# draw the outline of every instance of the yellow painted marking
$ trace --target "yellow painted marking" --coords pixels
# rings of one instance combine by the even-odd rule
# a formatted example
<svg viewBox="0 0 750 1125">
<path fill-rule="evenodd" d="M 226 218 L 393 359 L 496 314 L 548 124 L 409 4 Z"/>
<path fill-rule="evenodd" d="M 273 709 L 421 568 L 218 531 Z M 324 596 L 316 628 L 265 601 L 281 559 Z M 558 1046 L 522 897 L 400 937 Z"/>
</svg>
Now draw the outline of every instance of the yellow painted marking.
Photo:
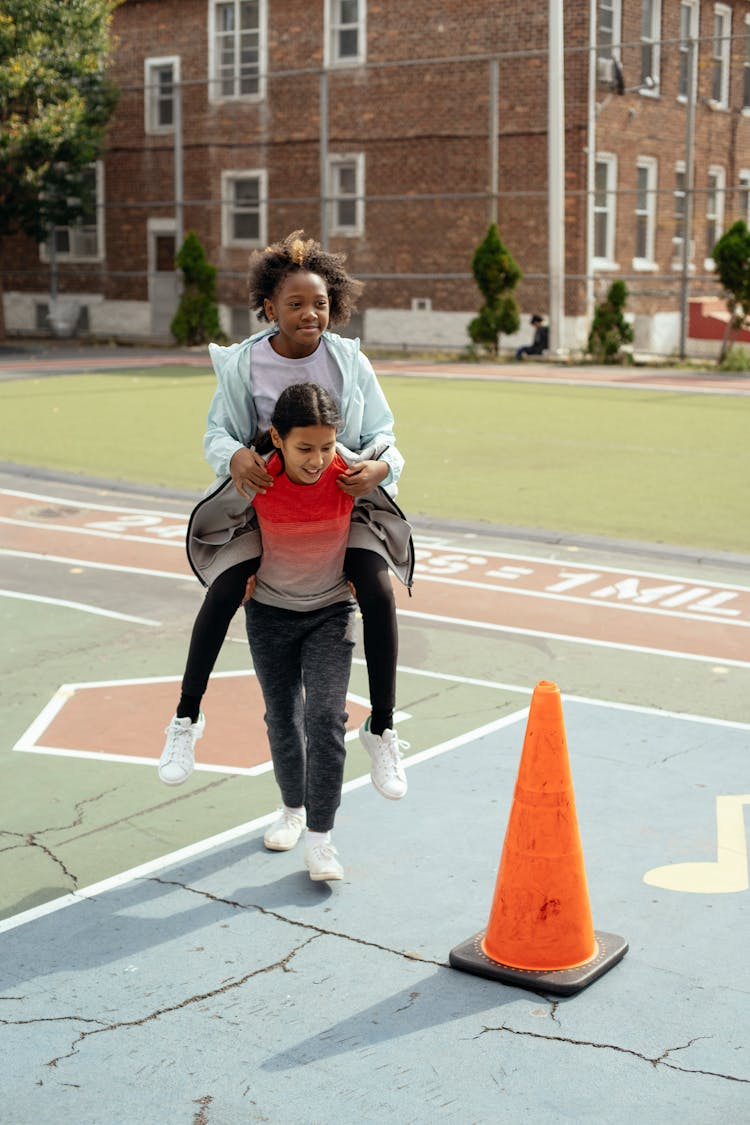
<svg viewBox="0 0 750 1125">
<path fill-rule="evenodd" d="M 644 875 L 644 883 L 666 889 L 690 893 L 728 893 L 746 890 L 749 886 L 747 846 L 744 819 L 744 805 L 750 804 L 750 794 L 740 795 L 716 796 L 717 845 L 717 861 L 691 862 L 666 865 L 652 869 Z"/>
</svg>

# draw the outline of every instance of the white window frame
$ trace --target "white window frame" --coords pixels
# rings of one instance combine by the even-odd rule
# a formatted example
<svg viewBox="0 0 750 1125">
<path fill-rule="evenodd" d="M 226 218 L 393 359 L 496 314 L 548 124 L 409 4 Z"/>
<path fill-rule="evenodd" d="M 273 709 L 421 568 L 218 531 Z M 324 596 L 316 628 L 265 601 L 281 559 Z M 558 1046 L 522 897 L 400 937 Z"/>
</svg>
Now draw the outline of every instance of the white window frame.
<svg viewBox="0 0 750 1125">
<path fill-rule="evenodd" d="M 711 257 L 708 242 L 711 241 L 711 250 L 723 233 L 724 225 L 725 196 L 726 188 L 726 174 L 724 166 L 710 165 L 708 171 L 708 185 L 705 198 L 705 236 L 706 254 L 704 262 L 704 268 L 712 271 L 715 267 L 714 259 Z M 708 234 L 711 224 L 714 228 L 714 237 L 709 241 Z"/>
<path fill-rule="evenodd" d="M 633 270 L 652 270 L 656 269 L 655 250 L 656 218 L 658 182 L 658 159 L 648 156 L 638 156 L 636 163 L 636 172 L 639 179 L 641 171 L 646 173 L 645 199 L 641 199 L 640 187 L 636 186 L 635 200 L 636 234 L 635 244 L 637 252 L 638 230 L 639 222 L 645 222 L 645 256 L 635 255 L 632 262 Z"/>
<path fill-rule="evenodd" d="M 729 109 L 729 102 L 730 69 L 731 49 L 731 31 L 732 9 L 724 4 L 718 3 L 714 5 L 711 47 L 711 92 L 708 104 L 715 109 Z M 716 81 L 717 67 L 720 67 L 720 89 L 718 99 L 714 95 Z"/>
<path fill-rule="evenodd" d="M 750 14 L 746 14 L 744 20 L 745 27 L 744 42 L 743 75 L 743 99 L 742 112 L 745 116 L 750 115 Z"/>
<path fill-rule="evenodd" d="M 681 0 L 680 7 L 680 41 L 678 47 L 679 58 L 678 73 L 678 91 L 677 100 L 684 103 L 688 101 L 689 89 L 682 93 L 680 89 L 683 77 L 687 88 L 688 75 L 689 39 L 699 40 L 700 16 L 700 5 L 699 0 Z M 683 12 L 687 13 L 687 27 L 683 28 Z"/>
<path fill-rule="evenodd" d="M 267 47 L 267 0 L 258 0 L 258 35 L 257 90 L 244 94 L 238 89 L 241 81 L 240 66 L 240 57 L 241 45 L 236 16 L 233 47 L 234 61 L 233 78 L 233 91 L 229 93 L 223 92 L 222 87 L 224 80 L 220 72 L 221 66 L 218 47 L 217 9 L 228 4 L 234 5 L 236 15 L 240 12 L 240 5 L 248 0 L 208 0 L 208 32 L 209 102 L 214 105 L 229 102 L 258 102 L 266 97 Z"/>
<path fill-rule="evenodd" d="M 739 170 L 737 196 L 738 194 L 738 204 L 737 209 L 739 218 L 743 220 L 750 226 L 750 168 L 743 168 Z"/>
<path fill-rule="evenodd" d="M 675 165 L 674 171 L 675 175 L 675 185 L 673 192 L 674 210 L 673 208 L 674 230 L 672 238 L 672 268 L 677 269 L 682 267 L 683 237 L 685 209 L 688 205 L 687 186 L 687 169 L 684 161 L 678 161 Z M 692 260 L 694 251 L 694 242 L 691 238 L 690 255 L 688 260 Z M 682 187 L 678 184 L 678 176 L 683 176 Z M 676 205 L 678 200 L 682 201 L 681 206 Z"/>
<path fill-rule="evenodd" d="M 617 212 L 617 157 L 614 153 L 597 152 L 594 166 L 605 165 L 607 170 L 606 175 L 607 181 L 605 189 L 605 206 L 597 204 L 596 173 L 595 178 L 593 206 L 594 216 L 594 244 L 592 248 L 592 265 L 595 270 L 611 270 L 620 268 L 615 259 L 616 228 Z M 605 253 L 604 257 L 596 255 L 596 220 L 599 213 L 607 216 Z"/>
<path fill-rule="evenodd" d="M 621 37 L 621 0 L 599 0 L 597 7 L 597 39 L 599 44 L 598 51 L 598 58 L 615 58 L 619 60 Z M 606 8 L 611 14 L 612 25 L 611 30 L 611 41 L 605 44 L 601 41 L 601 30 L 603 23 L 601 16 L 602 8 Z"/>
<path fill-rule="evenodd" d="M 357 4 L 357 21 L 344 22 L 343 17 L 342 5 L 353 0 L 325 0 L 324 15 L 324 66 L 333 68 L 362 65 L 366 61 L 367 49 L 366 39 L 367 29 L 367 0 L 354 0 Z M 357 54 L 341 55 L 339 35 L 343 30 L 357 29 Z"/>
<path fill-rule="evenodd" d="M 661 4 L 661 0 L 641 0 L 642 20 L 640 40 L 641 59 L 640 66 L 640 82 L 639 93 L 645 96 L 654 97 L 659 96 L 660 74 Z M 643 57 L 645 49 L 650 52 L 651 62 L 651 67 L 648 74 L 643 73 Z M 648 11 L 648 27 L 644 26 L 645 21 Z M 647 82 L 648 78 L 652 80 L 653 85 Z"/>
<path fill-rule="evenodd" d="M 229 248 L 253 249 L 265 246 L 268 240 L 267 235 L 267 171 L 263 169 L 249 169 L 245 170 L 224 170 L 221 174 L 222 247 Z M 234 187 L 235 183 L 244 180 L 256 180 L 258 184 L 258 234 L 256 238 L 237 238 L 234 232 L 234 219 L 236 214 L 242 210 L 235 207 Z"/>
<path fill-rule="evenodd" d="M 144 132 L 148 135 L 157 135 L 172 134 L 174 130 L 175 88 L 180 84 L 180 56 L 163 56 L 161 57 L 149 57 L 144 60 Z M 158 119 L 158 110 L 160 102 L 160 88 L 156 80 L 156 72 L 168 66 L 172 66 L 172 100 L 173 116 L 171 124 L 159 124 Z"/>
<path fill-rule="evenodd" d="M 55 255 L 57 263 L 103 261 L 105 257 L 104 189 L 104 161 L 96 161 L 93 165 L 95 176 L 95 198 L 94 203 L 95 223 L 91 224 L 74 223 L 66 227 L 60 226 L 55 227 L 55 231 L 67 230 L 71 249 L 67 252 L 57 249 Z M 96 244 L 96 252 L 91 254 L 80 252 L 82 241 L 95 230 Z M 40 259 L 46 263 L 50 260 L 48 240 L 39 245 Z"/>
<path fill-rule="evenodd" d="M 355 153 L 330 155 L 328 165 L 328 187 L 329 231 L 331 235 L 347 237 L 359 237 L 364 233 L 365 215 L 365 153 Z M 354 165 L 355 193 L 340 192 L 340 186 L 336 182 L 339 171 L 343 166 L 350 167 Z M 353 224 L 341 223 L 338 208 L 339 202 L 353 202 L 355 207 L 355 219 Z"/>
</svg>

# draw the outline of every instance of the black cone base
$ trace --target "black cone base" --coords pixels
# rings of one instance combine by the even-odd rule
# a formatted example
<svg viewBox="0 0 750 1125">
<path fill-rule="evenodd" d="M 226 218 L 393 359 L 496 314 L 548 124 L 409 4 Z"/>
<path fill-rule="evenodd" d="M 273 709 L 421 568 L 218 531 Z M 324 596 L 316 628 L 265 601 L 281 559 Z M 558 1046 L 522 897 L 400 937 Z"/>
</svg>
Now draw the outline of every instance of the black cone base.
<svg viewBox="0 0 750 1125">
<path fill-rule="evenodd" d="M 595 931 L 596 949 L 592 958 L 583 964 L 569 969 L 551 970 L 524 970 L 495 961 L 485 954 L 480 943 L 484 937 L 483 931 L 453 948 L 449 955 L 449 963 L 454 968 L 490 979 L 539 992 L 545 992 L 562 995 L 573 995 L 585 988 L 619 962 L 628 950 L 628 943 L 619 935 Z"/>
</svg>

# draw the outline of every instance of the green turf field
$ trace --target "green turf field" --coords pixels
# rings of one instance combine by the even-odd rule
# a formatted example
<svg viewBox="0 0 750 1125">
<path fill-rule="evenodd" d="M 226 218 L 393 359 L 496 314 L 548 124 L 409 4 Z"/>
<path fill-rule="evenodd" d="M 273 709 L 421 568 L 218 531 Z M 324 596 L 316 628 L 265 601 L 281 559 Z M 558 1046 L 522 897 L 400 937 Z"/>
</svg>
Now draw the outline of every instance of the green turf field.
<svg viewBox="0 0 750 1125">
<path fill-rule="evenodd" d="M 383 385 L 396 417 L 398 441 L 407 461 L 399 498 L 407 513 L 537 529 L 558 530 L 738 552 L 750 552 L 747 487 L 750 476 L 750 398 L 482 381 L 385 377 Z M 215 384 L 214 375 L 189 369 L 169 369 L 78 375 L 0 383 L 0 460 L 188 490 L 200 490 L 212 480 L 200 448 L 206 412 Z"/>
</svg>

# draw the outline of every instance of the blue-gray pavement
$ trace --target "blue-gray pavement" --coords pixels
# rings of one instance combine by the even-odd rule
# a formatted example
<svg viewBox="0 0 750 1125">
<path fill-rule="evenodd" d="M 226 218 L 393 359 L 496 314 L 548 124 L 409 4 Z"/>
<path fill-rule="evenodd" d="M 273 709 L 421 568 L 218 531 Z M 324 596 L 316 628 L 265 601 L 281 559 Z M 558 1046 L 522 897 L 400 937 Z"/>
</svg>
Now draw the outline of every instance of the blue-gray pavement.
<svg viewBox="0 0 750 1125">
<path fill-rule="evenodd" d="M 706 723 L 564 699 L 565 722 L 595 927 L 624 935 L 631 947 L 623 961 L 577 996 L 561 999 L 492 982 L 448 967 L 449 950 L 486 925 L 523 741 L 525 715 L 480 738 L 409 766 L 409 794 L 403 802 L 384 802 L 368 784 L 345 793 L 334 834 L 347 875 L 339 884 L 312 884 L 302 866 L 301 850 L 272 854 L 263 849 L 261 830 L 1 934 L 2 1122 L 8 1125 L 225 1125 L 258 1121 L 287 1125 L 519 1121 L 663 1124 L 750 1121 L 750 978 L 747 953 L 749 893 L 695 894 L 665 890 L 643 883 L 645 872 L 664 863 L 717 859 L 715 795 L 741 793 L 747 784 L 748 729 L 736 724 Z"/>
</svg>

